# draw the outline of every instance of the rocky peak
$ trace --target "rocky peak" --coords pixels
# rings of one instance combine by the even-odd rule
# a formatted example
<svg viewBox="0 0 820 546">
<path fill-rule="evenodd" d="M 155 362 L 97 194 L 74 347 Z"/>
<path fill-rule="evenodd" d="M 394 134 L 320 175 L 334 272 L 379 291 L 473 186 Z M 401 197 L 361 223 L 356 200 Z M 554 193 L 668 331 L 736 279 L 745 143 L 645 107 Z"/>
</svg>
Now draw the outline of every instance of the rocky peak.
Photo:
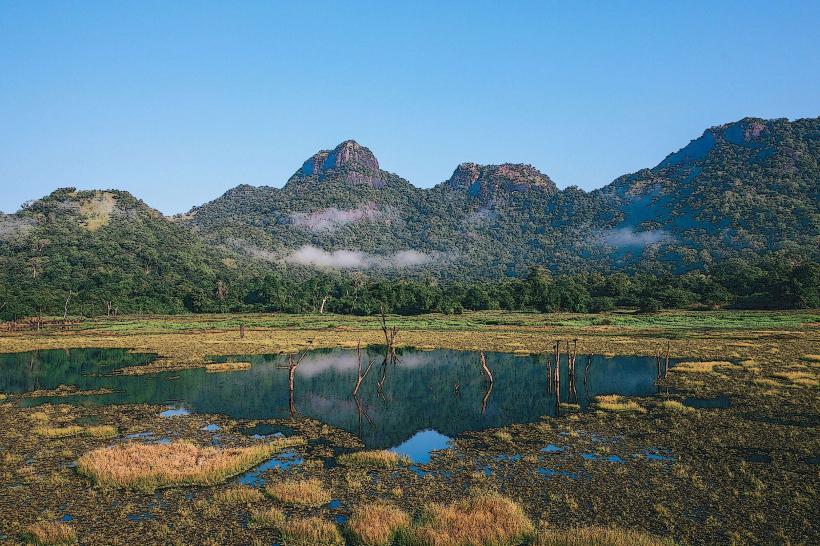
<svg viewBox="0 0 820 546">
<path fill-rule="evenodd" d="M 347 167 L 355 170 L 378 171 L 379 167 L 378 161 L 370 150 L 353 140 L 346 140 L 332 150 L 323 150 L 317 153 L 305 162 L 302 167 L 302 173 L 309 176 L 314 174 L 323 175 L 329 170 Z"/>
<path fill-rule="evenodd" d="M 462 163 L 456 169 L 448 182 L 451 187 L 464 189 L 468 189 L 472 193 L 477 193 L 481 187 L 488 189 L 502 189 L 508 191 L 525 191 L 535 187 L 551 192 L 558 192 L 555 184 L 549 177 L 530 165 L 526 164 L 514 164 L 508 163 L 497 165 L 480 165 L 473 163 Z"/>
</svg>

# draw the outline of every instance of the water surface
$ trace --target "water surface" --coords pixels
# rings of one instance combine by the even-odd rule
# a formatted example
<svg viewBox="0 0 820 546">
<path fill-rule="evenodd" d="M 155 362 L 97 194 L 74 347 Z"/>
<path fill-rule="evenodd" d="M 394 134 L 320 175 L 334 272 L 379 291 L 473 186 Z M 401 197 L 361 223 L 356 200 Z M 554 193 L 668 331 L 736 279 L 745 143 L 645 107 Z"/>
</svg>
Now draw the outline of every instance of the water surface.
<svg viewBox="0 0 820 546">
<path fill-rule="evenodd" d="M 140 403 L 168 405 L 168 418 L 183 418 L 187 412 L 223 414 L 233 418 L 250 419 L 285 418 L 295 415 L 312 417 L 358 435 L 368 448 L 394 448 L 414 458 L 425 459 L 425 452 L 446 447 L 447 441 L 463 432 L 533 421 L 555 412 L 555 395 L 549 384 L 545 357 L 490 353 L 485 356 L 495 378 L 491 389 L 481 371 L 479 353 L 447 350 L 421 351 L 406 349 L 398 352 L 399 361 L 386 360 L 380 347 L 363 352 L 363 366 L 375 361 L 355 397 L 351 394 L 357 379 L 358 360 L 355 350 L 332 349 L 311 351 L 296 370 L 294 392 L 290 393 L 286 355 L 237 356 L 214 360 L 251 362 L 251 370 L 225 373 L 207 373 L 203 368 L 136 376 L 111 375 L 118 368 L 149 363 L 153 357 L 115 349 L 54 350 L 0 355 L 0 392 L 24 392 L 73 384 L 80 390 L 111 389 L 111 394 L 54 398 L 22 399 L 28 405 L 52 401 L 85 405 Z M 561 402 L 577 403 L 583 411 L 598 394 L 655 395 L 656 364 L 653 357 L 578 357 L 572 383 L 567 376 L 567 362 L 562 358 Z"/>
</svg>

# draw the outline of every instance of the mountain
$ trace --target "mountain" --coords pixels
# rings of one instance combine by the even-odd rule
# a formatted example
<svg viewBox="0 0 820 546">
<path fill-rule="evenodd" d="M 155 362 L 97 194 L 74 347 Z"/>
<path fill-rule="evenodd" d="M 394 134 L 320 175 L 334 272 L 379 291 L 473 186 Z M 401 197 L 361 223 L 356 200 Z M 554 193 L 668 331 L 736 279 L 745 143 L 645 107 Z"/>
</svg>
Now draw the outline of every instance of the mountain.
<svg viewBox="0 0 820 546">
<path fill-rule="evenodd" d="M 550 178 L 531 166 L 516 164 L 488 165 L 461 163 L 449 179 L 430 189 L 418 189 L 397 175 L 381 170 L 373 152 L 351 140 L 308 158 L 282 189 L 241 186 L 194 210 L 183 220 L 206 239 L 243 254 L 289 265 L 330 266 L 346 269 L 378 270 L 403 276 L 486 277 L 523 274 L 535 264 L 557 271 L 647 268 L 680 271 L 714 263 L 732 256 L 771 250 L 804 250 L 815 256 L 820 245 L 818 211 L 820 118 L 791 121 L 749 118 L 712 128 L 653 168 L 622 176 L 599 190 L 585 192 L 573 186 L 560 191 Z M 411 253 L 413 260 L 396 259 Z"/>
<path fill-rule="evenodd" d="M 469 162 L 458 165 L 449 179 L 429 189 L 419 189 L 396 174 L 383 170 L 372 151 L 351 139 L 307 158 L 282 188 L 241 185 L 183 215 L 169 219 L 126 192 L 58 190 L 10 215 L 0 215 L 0 313 L 6 302 L 28 301 L 26 310 L 63 308 L 64 300 L 79 292 L 85 305 L 101 308 L 116 300 L 133 311 L 219 310 L 229 284 L 235 302 L 254 291 L 252 280 L 269 274 L 306 278 L 314 271 L 363 272 L 377 278 L 398 277 L 429 282 L 525 277 L 535 265 L 555 273 L 613 272 L 679 273 L 775 252 L 817 262 L 820 254 L 820 118 L 794 120 L 747 118 L 711 128 L 652 168 L 625 175 L 589 193 L 572 186 L 561 189 L 545 174 L 525 164 L 481 165 Z M 18 316 L 7 306 L 5 316 Z"/>
<path fill-rule="evenodd" d="M 120 305 L 127 304 L 129 312 L 148 311 L 179 312 L 195 308 L 198 302 L 212 299 L 220 278 L 224 278 L 230 260 L 204 243 L 186 227 L 171 221 L 125 191 L 78 191 L 73 188 L 64 188 L 26 205 L 17 214 L 0 216 L 0 289 L 4 302 L 22 304 L 33 296 L 35 309 L 51 310 L 62 309 L 66 298 L 76 312 L 74 299 L 82 292 L 88 314 L 115 313 Z M 6 313 L 13 313 L 14 309 L 5 308 Z"/>
</svg>

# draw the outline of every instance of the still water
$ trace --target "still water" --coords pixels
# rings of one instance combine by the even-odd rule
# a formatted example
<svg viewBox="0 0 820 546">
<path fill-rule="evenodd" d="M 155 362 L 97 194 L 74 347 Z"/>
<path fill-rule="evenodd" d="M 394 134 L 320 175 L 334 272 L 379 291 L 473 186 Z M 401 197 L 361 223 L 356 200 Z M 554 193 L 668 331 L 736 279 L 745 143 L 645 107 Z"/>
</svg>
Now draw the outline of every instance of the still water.
<svg viewBox="0 0 820 546">
<path fill-rule="evenodd" d="M 374 363 L 355 397 L 351 395 L 357 380 L 358 359 L 355 350 L 317 350 L 309 352 L 297 369 L 291 397 L 287 355 L 236 356 L 214 360 L 252 362 L 251 370 L 208 374 L 203 368 L 138 376 L 112 375 L 118 368 L 149 363 L 153 357 L 120 350 L 83 349 L 43 351 L 0 355 L 0 392 L 15 393 L 52 389 L 61 385 L 74 386 L 81 390 L 112 389 L 112 394 L 51 398 L 24 398 L 22 404 L 31 405 L 52 401 L 82 405 L 141 403 L 170 405 L 181 415 L 187 412 L 218 413 L 241 419 L 285 418 L 294 415 L 311 417 L 358 435 L 368 448 L 384 448 L 405 445 L 411 452 L 419 434 L 435 430 L 441 444 L 465 431 L 504 426 L 515 422 L 530 422 L 555 413 L 555 395 L 549 387 L 545 356 L 521 356 L 505 353 L 486 353 L 487 362 L 495 379 L 490 390 L 482 372 L 478 353 L 446 350 L 422 351 L 405 349 L 398 352 L 398 361 L 386 360 L 380 347 L 362 351 L 363 369 L 371 359 Z M 562 358 L 561 402 L 576 403 L 585 410 L 593 397 L 600 394 L 649 395 L 656 393 L 656 363 L 652 357 L 605 357 L 578 355 L 573 386 L 567 376 L 567 362 Z"/>
</svg>

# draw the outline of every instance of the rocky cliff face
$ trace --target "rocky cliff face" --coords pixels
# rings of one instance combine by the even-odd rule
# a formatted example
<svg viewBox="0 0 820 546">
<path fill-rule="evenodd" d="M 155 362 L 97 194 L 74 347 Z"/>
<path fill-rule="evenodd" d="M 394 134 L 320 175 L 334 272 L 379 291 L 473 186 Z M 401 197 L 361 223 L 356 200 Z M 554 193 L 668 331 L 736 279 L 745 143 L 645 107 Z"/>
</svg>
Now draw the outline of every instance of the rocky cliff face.
<svg viewBox="0 0 820 546">
<path fill-rule="evenodd" d="M 332 150 L 321 150 L 304 162 L 301 169 L 290 180 L 306 177 L 316 177 L 321 180 L 334 176 L 346 177 L 350 181 L 356 183 L 368 183 L 375 187 L 383 185 L 383 177 L 379 176 L 380 170 L 378 161 L 372 152 L 367 148 L 360 145 L 354 140 L 346 140 Z"/>
<path fill-rule="evenodd" d="M 493 193 L 498 190 L 512 192 L 539 189 L 549 193 L 556 193 L 558 189 L 554 182 L 547 176 L 530 165 L 522 164 L 480 165 L 473 163 L 462 163 L 456 169 L 451 177 L 446 183 L 450 188 L 465 190 L 474 196 L 483 193 Z"/>
</svg>

